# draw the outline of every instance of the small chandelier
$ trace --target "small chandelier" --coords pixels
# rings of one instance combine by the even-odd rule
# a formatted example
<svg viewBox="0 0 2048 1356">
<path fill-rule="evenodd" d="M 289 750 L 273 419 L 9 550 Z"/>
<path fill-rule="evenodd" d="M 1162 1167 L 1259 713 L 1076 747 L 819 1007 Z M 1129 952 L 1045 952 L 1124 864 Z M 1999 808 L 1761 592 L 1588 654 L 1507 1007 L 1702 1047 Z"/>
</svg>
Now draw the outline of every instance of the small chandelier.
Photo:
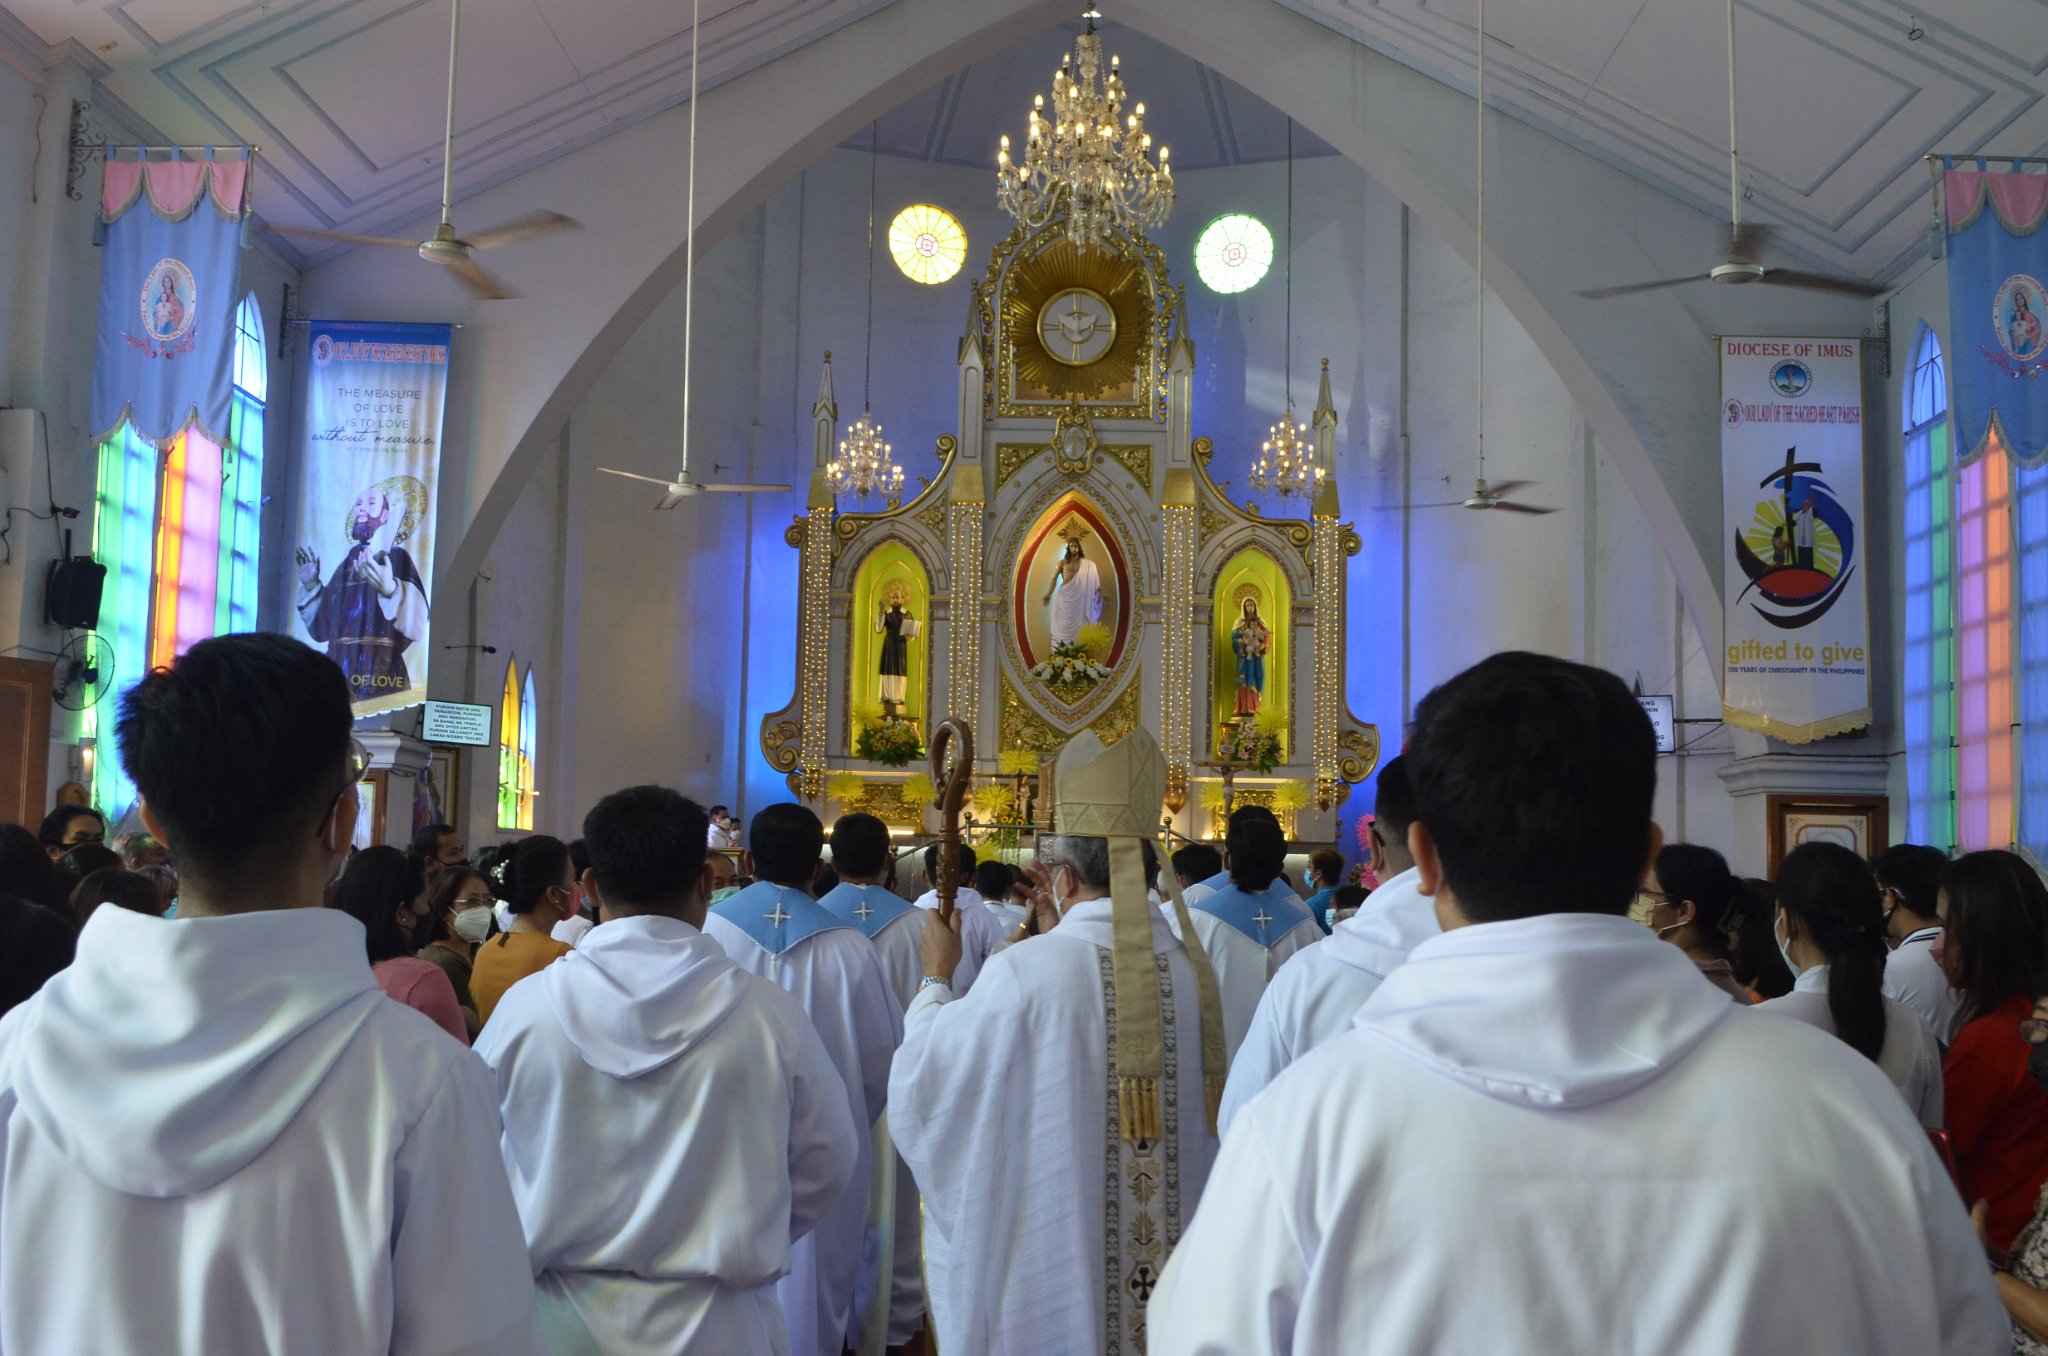
<svg viewBox="0 0 2048 1356">
<path fill-rule="evenodd" d="M 1291 393 L 1292 292 L 1291 280 L 1293 192 L 1292 123 L 1290 117 L 1287 127 L 1286 276 L 1285 337 L 1284 352 L 1285 410 L 1281 421 L 1273 425 L 1248 478 L 1253 488 L 1263 493 L 1272 492 L 1284 499 L 1295 497 L 1313 499 L 1324 477 L 1308 427 L 1297 421 Z"/>
<path fill-rule="evenodd" d="M 891 445 L 883 440 L 881 425 L 865 409 L 838 443 L 838 456 L 827 464 L 827 479 L 835 493 L 842 495 L 895 497 L 900 493 L 904 478 L 902 468 L 891 460 Z"/>
<path fill-rule="evenodd" d="M 881 495 L 893 501 L 900 493 L 904 478 L 902 468 L 892 460 L 890 444 L 883 440 L 881 427 L 870 411 L 872 354 L 875 181 L 877 157 L 876 126 L 871 123 L 871 169 L 868 211 L 867 332 L 864 365 L 863 411 L 838 444 L 838 456 L 826 465 L 826 480 L 836 495 L 863 497 Z"/>
<path fill-rule="evenodd" d="M 1100 13 L 1091 6 L 1085 13 L 1087 27 L 1053 79 L 1051 119 L 1044 118 L 1045 96 L 1035 94 L 1022 163 L 1011 161 L 1009 136 L 1003 135 L 998 158 L 998 200 L 1001 207 L 1027 226 L 1036 227 L 1048 222 L 1062 203 L 1066 208 L 1065 237 L 1078 247 L 1103 244 L 1112 227 L 1131 234 L 1159 227 L 1169 216 L 1175 195 L 1166 146 L 1159 147 L 1156 167 L 1150 158 L 1151 136 L 1145 131 L 1143 103 L 1119 124 L 1125 92 L 1115 55 L 1111 57 L 1105 81 L 1095 23 Z"/>
</svg>

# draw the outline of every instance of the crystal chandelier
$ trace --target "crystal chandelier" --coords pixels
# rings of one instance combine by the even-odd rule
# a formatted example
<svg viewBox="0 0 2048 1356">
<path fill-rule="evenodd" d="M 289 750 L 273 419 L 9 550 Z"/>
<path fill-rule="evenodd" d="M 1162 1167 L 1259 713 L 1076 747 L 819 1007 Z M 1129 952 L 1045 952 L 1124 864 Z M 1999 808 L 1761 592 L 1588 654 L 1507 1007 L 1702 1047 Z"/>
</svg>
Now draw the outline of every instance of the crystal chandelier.
<svg viewBox="0 0 2048 1356">
<path fill-rule="evenodd" d="M 1292 125 L 1289 119 L 1287 133 L 1286 287 L 1284 364 L 1286 403 L 1282 419 L 1272 426 L 1248 477 L 1252 487 L 1262 493 L 1273 492 L 1283 499 L 1295 497 L 1313 499 L 1325 474 L 1318 462 L 1308 427 L 1297 421 L 1291 393 L 1292 295 L 1291 281 L 1293 192 Z"/>
<path fill-rule="evenodd" d="M 863 497 L 881 495 L 893 501 L 900 493 L 904 478 L 902 468 L 892 460 L 890 444 L 883 440 L 881 424 L 873 418 L 870 408 L 872 359 L 875 178 L 877 158 L 876 128 L 871 124 L 871 169 L 868 214 L 867 332 L 864 365 L 863 411 L 838 444 L 838 455 L 826 465 L 826 480 L 836 495 Z"/>
<path fill-rule="evenodd" d="M 1112 227 L 1130 234 L 1156 228 L 1166 221 L 1175 198 L 1167 148 L 1160 146 L 1155 167 L 1150 157 L 1151 137 L 1145 130 L 1142 102 L 1119 124 L 1125 92 L 1115 55 L 1111 57 L 1105 81 L 1095 23 L 1100 13 L 1092 7 L 1086 13 L 1087 28 L 1053 79 L 1052 116 L 1046 119 L 1044 95 L 1035 95 L 1022 163 L 1011 160 L 1009 136 L 1003 135 L 998 158 L 998 202 L 1004 209 L 1027 226 L 1038 227 L 1052 218 L 1061 203 L 1066 207 L 1065 237 L 1081 247 L 1102 244 Z"/>
</svg>

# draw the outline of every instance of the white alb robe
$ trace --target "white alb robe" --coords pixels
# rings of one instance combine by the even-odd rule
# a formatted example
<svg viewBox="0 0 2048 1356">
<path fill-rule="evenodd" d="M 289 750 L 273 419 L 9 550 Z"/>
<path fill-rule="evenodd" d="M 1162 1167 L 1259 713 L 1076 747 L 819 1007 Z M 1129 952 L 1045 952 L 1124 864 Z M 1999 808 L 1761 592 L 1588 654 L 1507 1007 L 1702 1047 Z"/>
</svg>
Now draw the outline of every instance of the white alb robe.
<svg viewBox="0 0 2048 1356">
<path fill-rule="evenodd" d="M 341 911 L 307 908 L 168 921 L 118 909 L 98 909 L 82 932 L 75 963 L 0 1021 L 0 1351 L 16 1354 L 313 1352 L 334 1356 L 543 1356 L 518 1213 L 494 1151 L 500 1123 L 488 1071 L 427 1017 L 382 995 L 366 960 L 362 926 Z"/>
<path fill-rule="evenodd" d="M 789 995 L 738 968 L 717 944 L 677 917 L 641 916 L 613 919 L 590 932 L 576 952 L 509 989 L 475 1049 L 494 1072 L 504 1117 L 503 1160 L 520 1210 L 555 1356 L 723 1356 L 737 1352 L 787 1353 L 788 1332 L 773 1286 L 789 1269 L 792 1247 L 846 1191 L 857 1169 L 858 1141 L 844 1085 L 810 1019 Z"/>
<path fill-rule="evenodd" d="M 891 1121 L 899 1148 L 925 1193 L 927 1274 L 940 1352 L 988 1356 L 1043 1356 L 1137 1350 L 1127 1337 L 1112 1342 L 1105 1324 L 1140 1307 L 1151 1282 L 1145 1275 L 1122 1275 L 1111 1297 L 1110 1258 L 1121 1268 L 1136 1230 L 1156 1245 L 1152 1275 L 1171 1250 L 1203 1190 L 1216 1149 L 1203 1106 L 1199 1006 L 1187 949 L 1155 917 L 1152 942 L 1173 999 L 1174 1017 L 1165 1024 L 1171 1086 L 1161 1090 L 1164 1129 L 1147 1215 L 1129 1201 L 1132 1184 L 1117 1169 L 1123 1145 L 1110 1075 L 1112 1038 L 1107 1018 L 1111 937 L 1110 905 L 1107 899 L 1074 904 L 1053 931 L 1009 947 L 989 963 L 972 995 L 956 999 L 944 985 L 924 989 L 913 1004 L 891 1079 Z"/>
<path fill-rule="evenodd" d="M 1885 995 L 1904 1004 L 1927 1022 L 1937 1040 L 1945 1046 L 1951 1035 L 1959 997 L 1932 954 L 1932 944 L 1941 934 L 1941 927 L 1927 927 L 1909 934 L 1887 958 L 1884 987 Z"/>
<path fill-rule="evenodd" d="M 1394 876 L 1373 891 L 1357 914 L 1338 923 L 1328 937 L 1297 952 L 1279 968 L 1259 1001 L 1246 1036 L 1233 1057 L 1218 1122 L 1225 1135 L 1238 1111 L 1286 1068 L 1315 1047 L 1349 1029 L 1360 1008 L 1388 974 L 1404 962 L 1415 946 L 1441 933 L 1431 898 L 1420 894 L 1418 873 L 1411 869 Z"/>
<path fill-rule="evenodd" d="M 1876 1064 L 1897 1088 L 1922 1126 L 1938 1130 L 1944 1123 L 1942 1056 L 1932 1031 L 1916 1012 L 1889 996 L 1884 1001 L 1886 1022 L 1884 1038 Z M 1829 1007 L 1827 989 L 1829 966 L 1820 964 L 1797 974 L 1792 992 L 1752 1008 L 1803 1021 L 1833 1035 L 1837 1033 Z"/>
<path fill-rule="evenodd" d="M 956 890 L 955 907 L 960 917 L 963 954 L 953 978 L 953 990 L 962 997 L 969 991 L 990 956 L 1004 948 L 1007 935 L 998 919 L 986 906 L 981 896 L 970 887 L 963 885 Z M 936 912 L 938 904 L 937 889 L 929 889 L 916 899 L 915 908 Z"/>
<path fill-rule="evenodd" d="M 1211 898 L 1222 892 L 1212 891 L 1199 902 L 1188 899 L 1190 923 L 1215 969 L 1224 1021 L 1227 1054 L 1234 1060 L 1267 986 L 1282 964 L 1300 951 L 1324 940 L 1320 926 L 1309 915 L 1264 946 L 1205 908 Z M 1168 910 L 1164 918 L 1170 930 L 1179 935 L 1178 916 Z M 1279 897 L 1292 898 L 1291 893 L 1279 886 Z"/>
<path fill-rule="evenodd" d="M 811 1233 L 793 1247 L 790 1273 L 776 1287 L 788 1323 L 793 1356 L 839 1356 L 852 1329 L 854 1304 L 867 1225 L 869 1187 L 873 1168 L 871 1129 L 886 1107 L 889 1069 L 902 1032 L 902 1012 L 869 939 L 856 929 L 836 924 L 809 934 L 779 953 L 766 949 L 749 933 L 715 912 L 707 916 L 705 931 L 742 969 L 775 983 L 794 997 L 809 1015 L 846 1087 L 850 1111 L 857 1123 L 858 1167 L 852 1182 Z M 758 884 L 725 901 L 719 908 L 749 907 Z"/>
<path fill-rule="evenodd" d="M 1372 994 L 1352 1030 L 1301 1059 L 1238 1116 L 1195 1220 L 1151 1301 L 1152 1356 L 1462 1353 L 1599 1353 L 1603 1356 L 1987 1356 L 2010 1349 L 2010 1329 L 1958 1193 L 1888 1079 L 1835 1038 L 1797 1021 L 1739 1010 L 1681 953 L 1627 918 L 1573 913 L 1466 927 L 1425 943 Z"/>
</svg>

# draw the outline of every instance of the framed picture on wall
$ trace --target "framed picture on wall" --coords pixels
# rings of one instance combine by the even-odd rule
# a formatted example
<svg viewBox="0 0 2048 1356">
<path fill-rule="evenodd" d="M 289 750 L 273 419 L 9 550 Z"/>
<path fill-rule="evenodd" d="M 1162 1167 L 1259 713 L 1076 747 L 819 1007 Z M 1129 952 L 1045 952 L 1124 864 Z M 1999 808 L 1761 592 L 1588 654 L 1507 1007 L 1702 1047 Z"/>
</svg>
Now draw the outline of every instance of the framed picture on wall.
<svg viewBox="0 0 2048 1356">
<path fill-rule="evenodd" d="M 1769 872 L 1773 879 L 1786 854 L 1804 843 L 1822 841 L 1837 843 L 1866 858 L 1888 842 L 1888 798 L 1881 796 L 1808 796 L 1792 794 L 1773 794 L 1766 799 L 1769 834 Z"/>
<path fill-rule="evenodd" d="M 428 823 L 436 822 L 461 825 L 460 778 L 462 763 L 461 748 L 434 747 L 428 762 L 413 784 L 413 809 L 411 821 L 414 832 Z"/>
<path fill-rule="evenodd" d="M 360 808 L 354 832 L 354 847 L 359 850 L 381 844 L 384 840 L 382 814 L 389 783 L 389 769 L 378 768 L 367 771 L 359 784 Z"/>
</svg>

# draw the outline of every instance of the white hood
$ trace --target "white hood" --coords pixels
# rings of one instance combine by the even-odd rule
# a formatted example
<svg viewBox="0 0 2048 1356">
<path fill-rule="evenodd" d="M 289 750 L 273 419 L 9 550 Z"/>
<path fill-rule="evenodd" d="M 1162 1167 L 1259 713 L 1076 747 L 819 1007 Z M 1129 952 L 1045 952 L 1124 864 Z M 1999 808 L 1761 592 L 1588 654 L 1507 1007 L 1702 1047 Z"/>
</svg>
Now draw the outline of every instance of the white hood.
<svg viewBox="0 0 2048 1356">
<path fill-rule="evenodd" d="M 639 916 L 610 920 L 592 929 L 575 950 L 541 971 L 542 991 L 564 1034 L 586 1064 L 609 1077 L 634 1078 L 663 1066 L 697 1046 L 741 1003 L 752 980 L 710 938 L 681 919 L 659 916 Z"/>
<path fill-rule="evenodd" d="M 1623 916 L 1557 914 L 1457 929 L 1421 945 L 1369 998 L 1354 1023 L 1442 1074 L 1497 1099 L 1546 1108 L 1574 1108 L 1596 1104 L 1634 1090 L 1674 1066 L 1735 1009 L 1724 993 L 1703 979 L 1687 955 Z"/>
<path fill-rule="evenodd" d="M 116 1192 L 156 1199 L 178 1198 L 216 1186 L 269 1148 L 316 1092 L 363 1024 L 387 1000 L 369 971 L 362 925 L 340 911 L 310 908 L 168 921 L 121 909 L 97 909 L 81 935 L 76 960 L 16 1015 L 14 1084 L 22 1111 L 82 1172 Z"/>
<path fill-rule="evenodd" d="M 1443 934 L 1431 898 L 1420 894 L 1418 872 L 1412 868 L 1394 876 L 1372 891 L 1356 914 L 1338 923 L 1322 945 L 1330 957 L 1381 979 L 1408 960 L 1410 953 L 1420 944 Z"/>
</svg>

